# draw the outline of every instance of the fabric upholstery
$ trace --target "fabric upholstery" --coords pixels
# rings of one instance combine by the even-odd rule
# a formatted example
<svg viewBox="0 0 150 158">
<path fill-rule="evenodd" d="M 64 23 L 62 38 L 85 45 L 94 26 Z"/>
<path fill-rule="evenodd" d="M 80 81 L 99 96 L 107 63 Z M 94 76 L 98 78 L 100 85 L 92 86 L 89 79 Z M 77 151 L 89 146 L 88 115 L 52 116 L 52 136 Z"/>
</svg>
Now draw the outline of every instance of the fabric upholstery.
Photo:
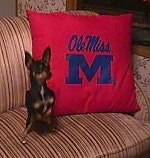
<svg viewBox="0 0 150 158">
<path fill-rule="evenodd" d="M 40 12 L 44 12 L 65 11 L 66 9 L 66 2 L 67 0 L 35 0 L 37 1 L 33 0 L 18 0 L 17 3 L 17 15 L 20 16 L 26 16 L 26 9 L 30 9 Z M 70 1 L 72 0 L 69 0 Z"/>
<path fill-rule="evenodd" d="M 142 89 L 146 94 L 150 99 L 150 75 L 149 71 L 150 65 L 150 58 L 135 54 L 134 55 L 133 57 L 134 75 L 140 85 Z M 150 51 L 150 46 L 149 49 Z"/>
<path fill-rule="evenodd" d="M 139 120 L 148 121 L 150 121 L 150 107 L 149 109 L 150 105 L 150 101 L 146 94 L 141 87 L 140 84 L 136 78 L 135 76 L 136 95 L 138 96 L 137 99 L 137 103 L 138 101 L 139 105 L 143 105 L 141 107 L 141 110 L 136 113 L 135 113 L 134 117 Z"/>
<path fill-rule="evenodd" d="M 27 17 L 26 13 L 26 9 L 34 10 L 35 11 L 49 13 L 47 12 L 65 11 L 76 10 L 77 8 L 77 0 L 18 0 L 17 3 L 17 15 L 19 16 L 23 16 Z"/>
<path fill-rule="evenodd" d="M 26 117 L 27 117 L 26 109 L 22 108 L 18 108 L 7 112 L 0 115 L 0 148 L 1 150 L 0 155 L 4 158 L 4 157 L 11 158 L 40 158 L 38 157 L 47 158 L 97 158 L 101 157 L 101 158 L 109 156 L 115 158 L 141 158 L 141 154 L 145 156 L 149 152 L 150 146 L 150 134 L 150 124 L 142 123 L 136 120 L 132 117 L 127 115 L 121 114 L 109 114 L 111 113 L 103 114 L 101 113 L 95 114 L 77 115 L 58 117 L 57 120 L 58 125 L 55 133 L 50 133 L 47 135 L 41 136 L 32 131 L 28 136 L 27 144 L 23 145 L 21 142 L 22 137 L 21 133 L 23 132 Z"/>
<path fill-rule="evenodd" d="M 11 19 L 7 18 L 9 19 L 4 19 L 0 20 L 0 105 L 0 112 L 3 112 L 13 108 L 13 107 L 17 107 L 23 105 L 24 101 L 24 96 L 26 91 L 29 86 L 29 84 L 27 72 L 24 62 L 24 50 L 31 51 L 31 38 L 28 21 L 24 18 L 15 18 Z"/>
</svg>

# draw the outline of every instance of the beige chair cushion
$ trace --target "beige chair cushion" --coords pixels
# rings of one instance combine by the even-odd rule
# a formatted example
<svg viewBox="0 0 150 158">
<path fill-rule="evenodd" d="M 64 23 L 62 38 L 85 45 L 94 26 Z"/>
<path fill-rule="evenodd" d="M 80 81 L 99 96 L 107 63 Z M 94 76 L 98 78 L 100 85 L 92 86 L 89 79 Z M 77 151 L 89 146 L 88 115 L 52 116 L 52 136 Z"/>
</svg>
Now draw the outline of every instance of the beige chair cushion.
<svg viewBox="0 0 150 158">
<path fill-rule="evenodd" d="M 33 132 L 28 134 L 27 144 L 23 145 L 21 142 L 22 138 L 22 133 L 24 129 L 25 125 L 25 121 L 27 116 L 26 109 L 22 108 L 20 108 L 13 110 L 9 111 L 0 115 L 0 157 L 15 158 L 40 158 L 38 157 L 47 158 L 97 158 L 101 157 L 124 158 L 139 158 L 146 157 L 150 156 L 149 150 L 150 148 L 150 123 L 142 123 L 130 116 L 123 114 L 118 114 L 102 113 L 82 115 L 77 115 L 58 117 L 57 119 L 58 125 L 55 133 L 50 133 L 47 135 L 41 136 Z"/>
</svg>

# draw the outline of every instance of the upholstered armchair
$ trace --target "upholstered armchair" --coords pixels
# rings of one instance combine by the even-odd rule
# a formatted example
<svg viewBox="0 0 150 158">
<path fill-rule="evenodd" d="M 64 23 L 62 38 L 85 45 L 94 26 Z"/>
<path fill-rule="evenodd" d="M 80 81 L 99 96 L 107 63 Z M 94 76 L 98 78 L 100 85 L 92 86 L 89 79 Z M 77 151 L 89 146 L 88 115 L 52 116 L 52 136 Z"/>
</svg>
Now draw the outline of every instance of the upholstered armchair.
<svg viewBox="0 0 150 158">
<path fill-rule="evenodd" d="M 95 113 L 79 114 L 59 116 L 56 117 L 57 127 L 54 133 L 49 133 L 45 135 L 40 135 L 33 131 L 28 134 L 27 143 L 22 145 L 22 134 L 25 128 L 25 124 L 27 117 L 27 110 L 25 106 L 25 93 L 30 87 L 29 75 L 24 62 L 25 58 L 25 50 L 32 53 L 32 43 L 31 30 L 28 19 L 25 16 L 24 12 L 21 8 L 25 9 L 21 1 L 18 1 L 20 8 L 18 12 L 19 17 L 6 18 L 0 20 L 0 157 L 3 158 L 102 158 L 106 157 L 111 158 L 150 158 L 150 103 L 149 99 L 150 93 L 150 76 L 149 71 L 150 61 L 148 55 L 136 48 L 134 48 L 134 69 L 136 93 L 137 101 L 141 108 L 142 109 L 133 116 L 123 113 L 108 112 L 104 113 L 100 112 Z M 61 6 L 50 4 L 54 10 L 66 10 L 66 6 L 70 10 L 77 7 L 75 1 L 68 0 L 66 4 L 65 0 L 60 2 Z M 72 11 L 66 13 L 68 14 L 89 16 L 98 14 L 87 11 Z M 37 11 L 40 8 L 28 6 Z M 50 3 L 47 1 L 36 1 L 39 2 Z M 51 0 L 50 2 L 56 2 L 60 1 Z"/>
</svg>

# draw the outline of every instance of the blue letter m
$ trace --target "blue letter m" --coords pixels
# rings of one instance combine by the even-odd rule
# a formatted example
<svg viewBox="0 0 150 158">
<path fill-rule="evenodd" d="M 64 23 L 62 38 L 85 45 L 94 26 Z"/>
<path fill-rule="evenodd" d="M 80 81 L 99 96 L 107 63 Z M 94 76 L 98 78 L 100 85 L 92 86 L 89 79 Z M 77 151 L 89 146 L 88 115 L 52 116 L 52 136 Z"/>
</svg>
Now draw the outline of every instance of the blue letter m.
<svg viewBox="0 0 150 158">
<path fill-rule="evenodd" d="M 79 69 L 80 67 L 89 82 L 91 81 L 98 70 L 100 70 L 100 76 L 97 80 L 97 84 L 111 84 L 113 83 L 113 79 L 111 75 L 111 63 L 113 60 L 113 56 L 111 55 L 97 55 L 94 60 L 92 64 L 89 66 L 84 56 L 85 55 L 80 55 L 72 54 L 74 55 L 69 54 L 68 56 L 67 54 L 67 59 L 69 62 L 69 75 L 66 81 L 68 85 L 69 84 L 81 84 L 83 83 L 82 78 L 79 77 Z"/>
</svg>

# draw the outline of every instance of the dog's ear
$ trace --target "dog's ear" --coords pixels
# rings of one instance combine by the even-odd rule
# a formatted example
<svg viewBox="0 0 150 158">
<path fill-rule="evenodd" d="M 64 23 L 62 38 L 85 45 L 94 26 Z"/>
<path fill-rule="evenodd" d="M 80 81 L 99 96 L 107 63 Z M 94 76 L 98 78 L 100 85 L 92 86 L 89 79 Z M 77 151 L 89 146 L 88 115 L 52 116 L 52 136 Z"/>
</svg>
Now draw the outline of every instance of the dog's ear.
<svg viewBox="0 0 150 158">
<path fill-rule="evenodd" d="M 48 65 L 51 58 L 51 49 L 49 47 L 45 49 L 43 53 L 42 59 L 45 64 Z"/>
<path fill-rule="evenodd" d="M 31 65 L 33 60 L 31 54 L 30 56 L 30 52 L 29 54 L 26 50 L 25 53 L 25 64 L 28 69 L 30 69 Z"/>
</svg>

